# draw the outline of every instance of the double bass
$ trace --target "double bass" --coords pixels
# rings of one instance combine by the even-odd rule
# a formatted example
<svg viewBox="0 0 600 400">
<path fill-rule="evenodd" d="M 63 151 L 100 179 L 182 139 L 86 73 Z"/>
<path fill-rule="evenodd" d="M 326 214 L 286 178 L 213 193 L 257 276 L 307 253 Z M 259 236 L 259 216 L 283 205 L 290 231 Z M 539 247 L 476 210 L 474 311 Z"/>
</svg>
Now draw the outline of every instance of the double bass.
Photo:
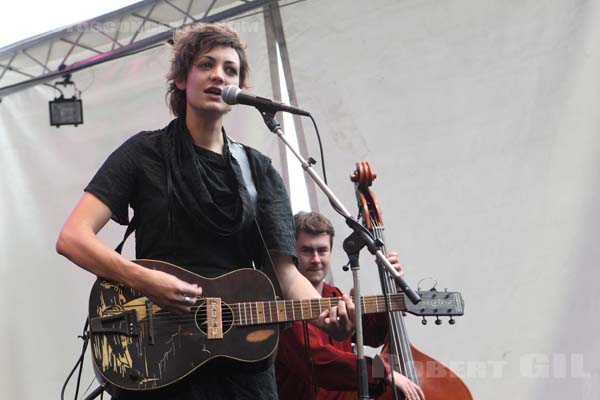
<svg viewBox="0 0 600 400">
<path fill-rule="evenodd" d="M 401 313 L 387 313 L 390 317 L 388 339 L 381 352 L 384 359 L 387 358 L 391 368 L 399 372 L 421 387 L 427 400 L 472 400 L 472 396 L 468 388 L 460 378 L 448 367 L 419 350 L 410 343 L 403 317 Z M 373 235 L 375 239 L 380 239 L 384 244 L 383 235 L 384 230 L 382 215 L 379 205 L 370 188 L 376 176 L 367 162 L 358 162 L 355 170 L 351 176 L 351 180 L 355 185 L 355 191 L 359 208 L 359 213 L 363 224 Z M 397 290 L 395 283 L 384 268 L 380 267 L 379 272 L 383 294 L 396 294 Z M 399 399 L 405 398 L 402 392 L 389 385 L 378 400 Z M 385 246 L 381 246 L 381 251 L 386 254 Z M 437 319 L 436 324 L 442 323 Z M 455 323 L 451 318 L 450 323 Z"/>
</svg>

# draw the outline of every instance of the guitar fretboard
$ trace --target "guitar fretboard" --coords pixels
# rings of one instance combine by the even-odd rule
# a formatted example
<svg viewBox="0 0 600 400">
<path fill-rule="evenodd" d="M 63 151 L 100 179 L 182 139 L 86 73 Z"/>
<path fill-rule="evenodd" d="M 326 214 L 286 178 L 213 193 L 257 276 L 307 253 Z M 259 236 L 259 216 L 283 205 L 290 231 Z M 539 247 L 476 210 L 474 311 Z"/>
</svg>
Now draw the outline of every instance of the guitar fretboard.
<svg viewBox="0 0 600 400">
<path fill-rule="evenodd" d="M 324 311 L 334 306 L 336 306 L 341 298 L 337 297 L 332 297 L 328 298 L 319 298 L 304 300 L 286 300 L 250 302 L 245 302 L 229 304 L 233 312 L 234 324 L 239 325 L 249 325 L 264 324 L 302 320 L 316 319 Z M 385 312 L 387 310 L 384 296 L 381 295 L 377 296 L 366 296 L 361 299 L 362 313 L 365 314 Z M 403 294 L 393 294 L 389 296 L 391 311 L 405 310 L 405 298 Z"/>
</svg>

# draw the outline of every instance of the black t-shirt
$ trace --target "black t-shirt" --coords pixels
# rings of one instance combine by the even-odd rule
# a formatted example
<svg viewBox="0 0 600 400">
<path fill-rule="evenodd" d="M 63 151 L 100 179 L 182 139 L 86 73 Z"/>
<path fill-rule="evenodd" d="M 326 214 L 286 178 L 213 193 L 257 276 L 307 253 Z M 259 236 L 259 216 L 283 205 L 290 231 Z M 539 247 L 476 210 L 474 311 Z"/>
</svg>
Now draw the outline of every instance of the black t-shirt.
<svg viewBox="0 0 600 400">
<path fill-rule="evenodd" d="M 128 207 L 133 208 L 136 221 L 136 257 L 155 259 L 172 263 L 201 275 L 211 277 L 242 267 L 250 267 L 261 243 L 251 220 L 237 232 L 227 236 L 219 235 L 193 222 L 179 199 L 170 192 L 163 142 L 176 121 L 167 127 L 156 131 L 138 133 L 130 138 L 109 156 L 85 189 L 109 207 L 116 222 L 124 225 L 129 223 Z M 138 393 L 123 392 L 118 399 L 247 399 L 251 398 L 274 399 L 276 395 L 273 367 L 267 363 L 241 364 L 225 359 L 217 359 L 204 365 L 183 380 L 162 390 Z M 256 217 L 269 252 L 288 255 L 295 259 L 295 234 L 289 199 L 282 179 L 272 166 L 269 158 L 249 147 L 245 147 L 257 192 Z M 208 172 L 205 182 L 214 202 L 236 219 L 241 211 L 240 191 L 245 190 L 239 165 L 229 152 L 226 144 L 223 156 L 199 147 L 194 148 L 198 160 Z"/>
<path fill-rule="evenodd" d="M 166 136 L 166 128 L 158 131 L 142 132 L 133 136 L 111 154 L 85 189 L 97 197 L 111 209 L 113 219 L 120 224 L 128 224 L 128 207 L 132 206 L 137 220 L 136 237 L 136 257 L 155 259 L 169 262 L 199 274 L 212 277 L 242 267 L 250 267 L 260 243 L 251 222 L 233 235 L 221 236 L 209 231 L 204 227 L 195 225 L 178 199 L 168 194 L 167 176 L 161 142 Z M 288 196 L 284 184 L 266 156 L 251 148 L 245 146 L 257 191 L 257 218 L 269 252 L 295 256 L 295 241 L 292 215 Z M 205 182 L 211 193 L 214 201 L 233 216 L 242 211 L 239 196 L 243 181 L 239 168 L 225 145 L 224 154 L 220 155 L 203 148 L 195 147 L 196 154 L 209 172 L 210 182 Z"/>
</svg>

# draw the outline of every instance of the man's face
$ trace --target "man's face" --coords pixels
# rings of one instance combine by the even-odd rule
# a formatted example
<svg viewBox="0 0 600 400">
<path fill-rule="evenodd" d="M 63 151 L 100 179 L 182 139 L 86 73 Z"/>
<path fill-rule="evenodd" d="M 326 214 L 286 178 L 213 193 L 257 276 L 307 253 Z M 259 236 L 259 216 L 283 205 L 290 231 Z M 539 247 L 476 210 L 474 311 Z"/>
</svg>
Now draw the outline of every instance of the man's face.
<svg viewBox="0 0 600 400">
<path fill-rule="evenodd" d="M 298 258 L 298 267 L 300 272 L 315 286 L 323 282 L 329 271 L 331 253 L 330 238 L 327 233 L 316 235 L 309 234 L 301 231 L 298 236 L 296 242 L 296 250 Z"/>
</svg>

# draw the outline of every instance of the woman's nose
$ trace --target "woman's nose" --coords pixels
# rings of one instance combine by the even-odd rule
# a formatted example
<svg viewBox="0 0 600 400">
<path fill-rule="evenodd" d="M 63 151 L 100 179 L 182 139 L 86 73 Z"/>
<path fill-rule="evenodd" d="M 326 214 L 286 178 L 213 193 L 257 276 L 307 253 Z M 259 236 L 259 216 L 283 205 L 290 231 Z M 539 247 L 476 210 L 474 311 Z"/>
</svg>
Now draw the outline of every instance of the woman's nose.
<svg viewBox="0 0 600 400">
<path fill-rule="evenodd" d="M 211 80 L 214 81 L 223 82 L 224 80 L 224 73 L 223 69 L 219 66 L 216 66 L 216 67 L 212 69 L 210 77 Z"/>
</svg>

